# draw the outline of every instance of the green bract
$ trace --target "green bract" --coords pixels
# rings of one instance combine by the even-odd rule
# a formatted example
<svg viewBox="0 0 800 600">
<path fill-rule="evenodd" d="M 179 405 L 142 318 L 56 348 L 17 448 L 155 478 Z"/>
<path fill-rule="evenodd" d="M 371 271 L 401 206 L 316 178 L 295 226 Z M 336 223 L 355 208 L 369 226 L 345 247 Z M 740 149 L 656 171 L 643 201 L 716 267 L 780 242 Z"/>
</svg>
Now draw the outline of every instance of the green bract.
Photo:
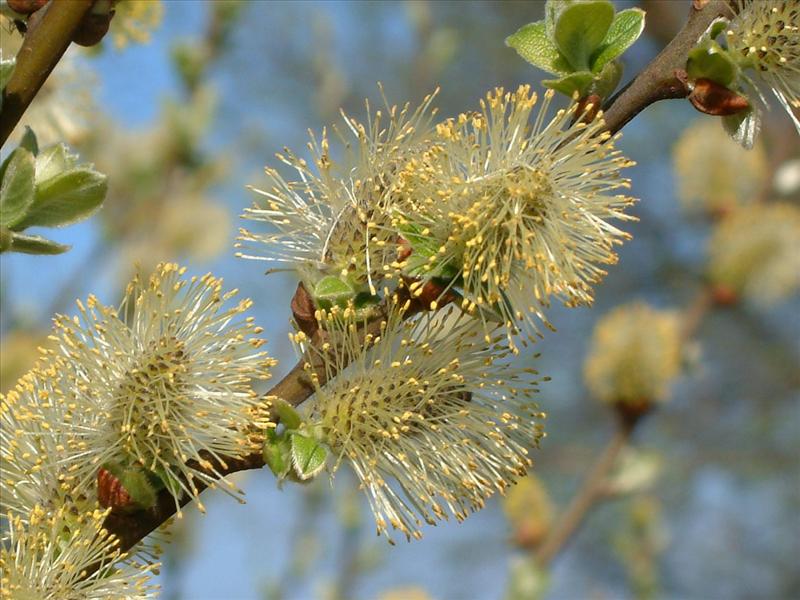
<svg viewBox="0 0 800 600">
<path fill-rule="evenodd" d="M 107 192 L 107 179 L 105 175 L 96 171 L 88 164 L 78 165 L 76 156 L 69 154 L 65 145 L 59 144 L 39 150 L 35 135 L 28 128 L 19 146 L 8 156 L 0 168 L 0 225 L 3 229 L 0 251 L 14 251 L 35 254 L 59 254 L 70 248 L 38 236 L 24 235 L 20 232 L 32 226 L 62 227 L 85 219 L 99 209 Z"/>
<path fill-rule="evenodd" d="M 506 39 L 506 44 L 514 49 L 526 60 L 539 68 L 559 77 L 542 82 L 545 86 L 570 96 L 577 92 L 582 98 L 592 93 L 604 97 L 609 96 L 621 78 L 621 67 L 616 59 L 636 41 L 643 31 L 646 14 L 640 9 L 627 9 L 615 14 L 613 5 L 607 0 L 548 0 L 545 7 L 545 19 L 524 26 Z"/>
<path fill-rule="evenodd" d="M 729 53 L 712 40 L 705 44 L 692 49 L 688 55 L 687 66 L 687 75 L 692 80 L 703 78 L 708 79 L 727 87 L 735 83 L 739 77 L 740 69 Z"/>
<path fill-rule="evenodd" d="M 324 467 L 327 461 L 328 451 L 316 438 L 312 431 L 303 421 L 298 412 L 288 403 L 280 398 L 274 401 L 275 412 L 283 429 L 280 434 L 271 428 L 267 433 L 262 452 L 265 463 L 280 481 L 287 478 L 301 482 L 308 481 L 317 475 Z"/>
<path fill-rule="evenodd" d="M 298 477 L 302 480 L 307 480 L 312 478 L 320 472 L 324 467 L 327 460 L 327 450 L 317 440 L 298 433 L 294 433 L 290 436 L 291 444 L 291 451 L 292 465 Z"/>
<path fill-rule="evenodd" d="M 324 276 L 314 287 L 313 295 L 318 306 L 325 308 L 329 308 L 335 305 L 346 305 L 347 301 L 354 298 L 356 293 L 352 286 L 347 282 L 335 276 Z"/>
<path fill-rule="evenodd" d="M 14 70 L 17 58 L 13 57 L 9 59 L 0 59 L 0 109 L 2 109 L 2 92 L 5 88 Z"/>
</svg>

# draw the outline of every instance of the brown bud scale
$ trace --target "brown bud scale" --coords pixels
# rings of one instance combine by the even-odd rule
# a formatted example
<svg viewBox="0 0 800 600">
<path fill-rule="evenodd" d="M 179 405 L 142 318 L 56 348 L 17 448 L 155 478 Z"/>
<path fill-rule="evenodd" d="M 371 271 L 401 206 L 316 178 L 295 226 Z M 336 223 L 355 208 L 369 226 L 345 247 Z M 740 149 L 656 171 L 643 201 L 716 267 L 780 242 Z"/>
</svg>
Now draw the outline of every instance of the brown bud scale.
<svg viewBox="0 0 800 600">
<path fill-rule="evenodd" d="M 711 80 L 702 78 L 695 81 L 692 91 L 689 95 L 689 100 L 698 111 L 715 116 L 728 116 L 740 113 L 751 108 L 747 98 Z"/>
<path fill-rule="evenodd" d="M 101 467 L 98 471 L 97 476 L 97 494 L 100 505 L 105 508 L 120 509 L 129 508 L 135 503 L 118 478 L 105 468 Z"/>
</svg>

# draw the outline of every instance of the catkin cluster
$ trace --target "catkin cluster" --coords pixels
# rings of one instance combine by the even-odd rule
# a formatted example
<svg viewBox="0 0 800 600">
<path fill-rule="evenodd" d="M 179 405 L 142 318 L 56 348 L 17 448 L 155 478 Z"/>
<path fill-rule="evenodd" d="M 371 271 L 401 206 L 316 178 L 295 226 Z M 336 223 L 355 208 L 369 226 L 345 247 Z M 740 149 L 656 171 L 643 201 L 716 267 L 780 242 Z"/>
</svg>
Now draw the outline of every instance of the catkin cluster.
<svg viewBox="0 0 800 600">
<path fill-rule="evenodd" d="M 173 264 L 163 264 L 148 278 L 137 277 L 130 285 L 119 308 L 108 307 L 91 296 L 86 303 L 79 302 L 80 317 L 56 316 L 53 336 L 54 349 L 44 351 L 39 363 L 8 394 L 0 397 L 0 505 L 9 522 L 0 557 L 4 598 L 140 598 L 153 596 L 155 588 L 146 581 L 151 565 L 152 545 L 136 548 L 133 554 L 120 552 L 118 541 L 102 528 L 108 511 L 131 512 L 153 508 L 158 491 L 167 490 L 177 504 L 220 481 L 226 458 L 248 454 L 259 449 L 251 431 L 266 420 L 251 383 L 268 377 L 273 362 L 261 348 L 260 331 L 244 313 L 252 304 L 246 300 L 230 306 L 235 291 L 223 292 L 221 281 L 211 276 L 183 278 L 185 270 Z"/>
<path fill-rule="evenodd" d="M 419 537 L 421 525 L 451 516 L 461 519 L 522 476 L 531 463 L 528 453 L 541 439 L 541 414 L 532 399 L 539 383 L 534 373 L 515 369 L 508 360 L 548 322 L 545 311 L 553 300 L 572 306 L 592 304 L 594 286 L 616 260 L 615 246 L 629 237 L 618 224 L 632 218 L 624 212 L 634 201 L 624 193 L 630 184 L 620 173 L 632 164 L 615 149 L 616 138 L 605 131 L 602 116 L 585 122 L 575 106 L 551 111 L 552 91 L 541 100 L 525 85 L 513 92 L 495 89 L 480 101 L 477 111 L 438 121 L 429 95 L 417 110 L 385 106 L 362 124 L 343 114 L 345 127 L 310 138 L 311 161 L 284 150 L 278 157 L 299 175 L 294 182 L 268 167 L 266 185 L 255 189 L 256 201 L 243 218 L 268 224 L 270 231 L 241 230 L 240 256 L 269 261 L 279 269 L 295 271 L 314 307 L 313 325 L 306 314 L 293 339 L 306 361 L 314 393 L 301 425 L 276 435 L 268 453 L 276 474 L 287 474 L 279 449 L 312 437 L 331 451 L 332 473 L 345 461 L 355 470 L 370 501 L 379 533 Z M 297 476 L 304 478 L 307 472 L 295 466 Z"/>
</svg>

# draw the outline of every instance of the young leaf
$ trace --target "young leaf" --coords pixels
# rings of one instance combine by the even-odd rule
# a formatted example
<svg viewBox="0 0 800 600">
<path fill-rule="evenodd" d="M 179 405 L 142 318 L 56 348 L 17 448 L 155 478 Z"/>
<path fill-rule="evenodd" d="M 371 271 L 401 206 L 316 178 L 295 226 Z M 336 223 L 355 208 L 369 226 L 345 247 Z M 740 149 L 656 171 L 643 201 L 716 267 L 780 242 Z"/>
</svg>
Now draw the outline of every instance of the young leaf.
<svg viewBox="0 0 800 600">
<path fill-rule="evenodd" d="M 140 467 L 127 467 L 119 478 L 122 484 L 139 509 L 148 509 L 154 507 L 157 500 L 157 495 L 152 483 L 149 473 Z"/>
<path fill-rule="evenodd" d="M 19 145 L 21 147 L 25 148 L 31 152 L 35 158 L 39 151 L 38 142 L 34 132 L 30 127 L 26 126 L 25 128 L 25 132 Z"/>
<path fill-rule="evenodd" d="M 5 88 L 13 72 L 16 62 L 16 57 L 9 58 L 11 59 L 0 60 L 0 92 Z"/>
<path fill-rule="evenodd" d="M 157 490 L 166 488 L 167 491 L 175 498 L 181 498 L 184 492 L 177 478 L 169 471 L 161 467 L 156 467 L 151 480 Z M 157 481 L 152 480 L 157 477 Z"/>
<path fill-rule="evenodd" d="M 11 153 L 0 171 L 1 180 L 0 185 L 0 225 L 11 228 L 23 219 L 34 201 L 34 175 L 35 171 L 33 154 L 27 149 L 23 147 L 18 147 Z"/>
<path fill-rule="evenodd" d="M 544 12 L 545 12 L 545 20 L 544 18 L 546 32 L 550 40 L 554 38 L 557 21 L 561 13 L 569 6 L 579 1 L 580 0 L 546 0 Z"/>
<path fill-rule="evenodd" d="M 38 255 L 55 255 L 63 253 L 69 250 L 71 246 L 60 244 L 39 236 L 21 234 L 11 232 L 11 244 L 9 250 L 15 252 Z"/>
<path fill-rule="evenodd" d="M 300 434 L 295 433 L 290 435 L 291 443 L 291 448 L 292 464 L 297 475 L 302 480 L 306 480 L 312 478 L 324 468 L 327 458 L 327 449 L 314 439 Z"/>
<path fill-rule="evenodd" d="M 622 10 L 616 14 L 601 46 L 594 54 L 592 58 L 591 70 L 597 74 L 605 65 L 621 55 L 640 37 L 645 25 L 645 11 L 637 8 Z"/>
<path fill-rule="evenodd" d="M 579 71 L 555 80 L 543 80 L 542 85 L 557 91 L 571 97 L 576 92 L 582 97 L 586 95 L 587 90 L 594 80 L 594 74 L 588 71 Z"/>
<path fill-rule="evenodd" d="M 607 98 L 615 90 L 621 79 L 623 72 L 623 64 L 619 61 L 615 60 L 606 64 L 600 72 L 595 77 L 590 89 L 590 93 L 596 94 L 602 98 Z"/>
<path fill-rule="evenodd" d="M 77 160 L 76 156 L 69 153 L 65 144 L 61 143 L 46 147 L 36 156 L 35 165 L 35 180 L 39 184 L 73 167 Z"/>
<path fill-rule="evenodd" d="M 64 226 L 85 219 L 98 210 L 104 199 L 107 191 L 107 176 L 86 167 L 69 170 L 46 180 L 36 186 L 35 199 L 24 218 L 12 227 L 17 230 L 36 225 L 41 226 Z"/>
<path fill-rule="evenodd" d="M 567 73 L 571 70 L 559 53 L 558 49 L 548 36 L 544 20 L 525 25 L 513 34 L 507 37 L 505 41 L 506 45 L 514 49 L 521 57 L 534 66 L 552 74 L 562 74 Z"/>
<path fill-rule="evenodd" d="M 355 290 L 346 282 L 334 276 L 325 276 L 315 286 L 313 295 L 317 301 L 323 305 L 330 305 L 339 304 L 347 301 L 355 295 Z"/>
<path fill-rule="evenodd" d="M 701 78 L 709 79 L 727 88 L 737 80 L 739 73 L 739 68 L 736 63 L 725 50 L 715 43 L 711 43 L 708 47 L 696 47 L 689 52 L 686 69 L 688 77 L 693 80 Z"/>
<path fill-rule="evenodd" d="M 602 44 L 614 19 L 614 6 L 607 0 L 598 0 L 590 2 L 583 2 L 569 5 L 559 15 L 556 25 L 554 39 L 559 50 L 571 66 L 573 71 L 588 71 L 590 66 L 590 58 Z"/>
<path fill-rule="evenodd" d="M 744 148 L 748 150 L 752 149 L 760 131 L 761 125 L 761 118 L 757 108 L 751 108 L 749 111 L 722 117 L 723 126 L 727 133 L 738 143 Z"/>
<path fill-rule="evenodd" d="M 2 92 L 5 88 L 14 70 L 17 58 L 13 57 L 5 60 L 0 60 L 0 110 L 2 110 Z"/>
<path fill-rule="evenodd" d="M 263 447 L 262 455 L 266 464 L 277 478 L 282 479 L 287 475 L 291 467 L 291 446 L 290 442 L 285 435 L 278 436 L 271 431 L 272 435 L 268 435 Z"/>
<path fill-rule="evenodd" d="M 279 398 L 274 401 L 273 405 L 277 414 L 285 428 L 289 430 L 294 430 L 299 428 L 302 423 L 302 419 L 295 409 L 289 403 L 282 399 Z"/>
</svg>

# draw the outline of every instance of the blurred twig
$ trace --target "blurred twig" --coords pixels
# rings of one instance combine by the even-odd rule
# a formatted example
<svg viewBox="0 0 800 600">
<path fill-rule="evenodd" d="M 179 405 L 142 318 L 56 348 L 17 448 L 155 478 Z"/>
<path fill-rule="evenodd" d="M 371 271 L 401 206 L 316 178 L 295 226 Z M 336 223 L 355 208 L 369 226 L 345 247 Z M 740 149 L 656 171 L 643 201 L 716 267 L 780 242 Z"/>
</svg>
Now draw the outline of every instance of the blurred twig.
<svg viewBox="0 0 800 600">
<path fill-rule="evenodd" d="M 637 422 L 630 420 L 623 420 L 614 435 L 598 459 L 591 468 L 569 505 L 536 552 L 535 557 L 541 567 L 546 567 L 560 551 L 582 523 L 590 510 L 604 494 L 605 482 L 620 453 L 626 447 Z"/>
<path fill-rule="evenodd" d="M 38 91 L 70 45 L 74 34 L 86 14 L 93 5 L 94 0 L 53 0 L 36 14 L 36 20 L 31 23 L 17 57 L 16 66 L 6 87 L 3 91 L 2 106 L 0 113 L 0 147 L 4 144 Z"/>
<path fill-rule="evenodd" d="M 643 415 L 627 415 L 618 420 L 619 425 L 614 435 L 590 469 L 580 487 L 569 504 L 534 555 L 541 568 L 550 564 L 582 524 L 593 507 L 607 496 L 605 492 L 607 479 L 621 452 L 628 444 L 637 425 Z M 690 340 L 698 330 L 704 318 L 713 305 L 710 292 L 704 287 L 700 289 L 684 310 L 681 334 L 683 343 Z"/>
</svg>

